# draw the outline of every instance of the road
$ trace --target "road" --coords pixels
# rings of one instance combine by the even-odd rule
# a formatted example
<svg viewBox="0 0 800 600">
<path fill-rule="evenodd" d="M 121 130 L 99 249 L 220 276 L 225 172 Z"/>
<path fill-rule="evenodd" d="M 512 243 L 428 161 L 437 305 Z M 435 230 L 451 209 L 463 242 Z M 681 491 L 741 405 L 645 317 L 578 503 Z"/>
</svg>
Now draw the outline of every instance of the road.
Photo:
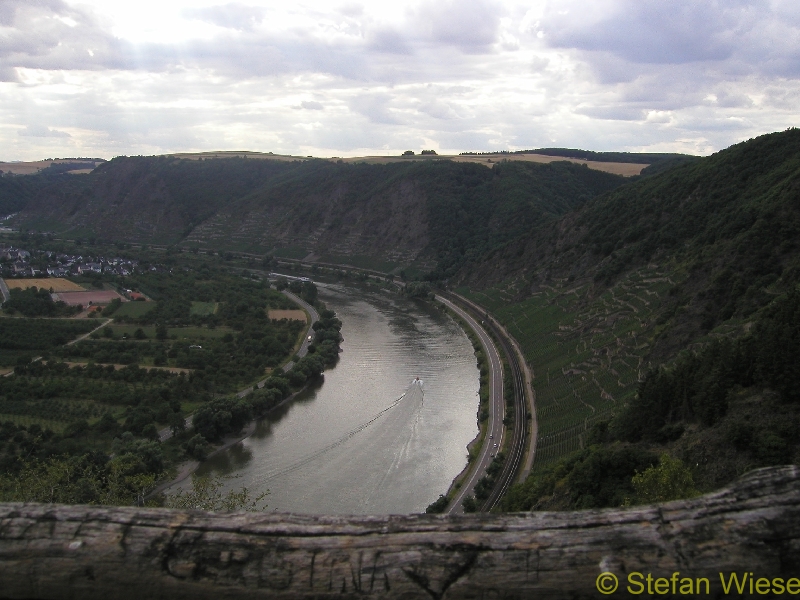
<svg viewBox="0 0 800 600">
<path fill-rule="evenodd" d="M 306 334 L 305 334 L 300 348 L 296 353 L 298 357 L 302 358 L 307 354 L 309 342 L 308 338 L 313 332 L 313 324 L 319 320 L 319 315 L 313 307 L 297 296 L 287 290 L 283 290 L 283 294 L 307 311 L 311 318 Z M 283 368 L 284 372 L 288 372 L 294 364 L 294 362 L 290 360 Z M 258 382 L 262 385 L 263 385 L 263 382 Z"/>
<path fill-rule="evenodd" d="M 284 290 L 283 294 L 308 312 L 311 320 L 305 333 L 300 347 L 296 353 L 297 356 L 301 358 L 307 354 L 309 342 L 308 337 L 313 331 L 313 324 L 319 320 L 319 315 L 315 309 L 309 304 L 291 292 Z M 263 387 L 267 379 L 266 378 L 258 382 L 255 386 L 249 387 L 237 393 L 238 398 L 244 397 L 253 391 L 255 387 L 259 388 Z M 163 442 L 172 437 L 173 434 L 170 428 L 165 428 L 159 431 L 159 440 Z M 189 415 L 185 420 L 185 426 L 188 430 L 192 425 L 193 415 Z M 283 366 L 283 371 L 288 372 L 295 363 L 290 361 Z"/>
<path fill-rule="evenodd" d="M 4 303 L 10 299 L 10 292 L 3 278 L 0 278 L 0 292 L 3 298 L 2 302 Z"/>
<path fill-rule="evenodd" d="M 518 343 L 508 332 L 503 325 L 483 308 L 472 301 L 451 292 L 462 304 L 468 306 L 477 314 L 486 314 L 485 325 L 495 333 L 495 338 L 502 341 L 503 349 L 510 361 L 515 395 L 515 401 L 519 401 L 515 406 L 517 415 L 529 421 L 530 429 L 529 433 L 530 441 L 527 452 L 520 455 L 521 470 L 518 471 L 520 481 L 524 481 L 531 472 L 535 458 L 538 430 L 535 401 L 535 392 L 533 386 L 533 372 L 525 360 L 524 355 Z M 525 435 L 524 428 L 521 434 L 516 432 L 520 438 Z"/>
<path fill-rule="evenodd" d="M 486 435 L 479 454 L 472 462 L 468 476 L 456 493 L 447 512 L 451 514 L 464 512 L 462 504 L 464 498 L 472 494 L 477 483 L 486 473 L 487 469 L 498 449 L 502 447 L 502 439 L 505 429 L 503 422 L 504 414 L 504 404 L 502 363 L 498 352 L 491 338 L 476 320 L 466 312 L 448 299 L 437 294 L 436 299 L 461 317 L 479 337 L 484 348 L 490 366 L 490 382 L 489 415 Z"/>
</svg>

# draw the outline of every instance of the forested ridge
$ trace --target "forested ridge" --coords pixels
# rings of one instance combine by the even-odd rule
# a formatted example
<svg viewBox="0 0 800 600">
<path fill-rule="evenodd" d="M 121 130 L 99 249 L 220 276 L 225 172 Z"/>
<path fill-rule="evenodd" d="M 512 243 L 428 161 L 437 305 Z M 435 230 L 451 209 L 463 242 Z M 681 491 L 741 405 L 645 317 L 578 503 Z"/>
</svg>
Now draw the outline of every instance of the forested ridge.
<svg viewBox="0 0 800 600">
<path fill-rule="evenodd" d="M 31 231 L 48 231 L 71 238 L 197 246 L 204 249 L 248 250 L 260 253 L 284 250 L 303 254 L 311 252 L 337 260 L 366 254 L 398 266 L 415 266 L 424 271 L 439 268 L 434 277 L 449 276 L 503 242 L 523 235 L 531 226 L 579 207 L 583 202 L 624 183 L 622 177 L 567 163 L 549 164 L 503 162 L 492 167 L 447 161 L 381 164 L 337 163 L 320 160 L 285 162 L 236 158 L 194 161 L 165 157 L 119 157 L 100 166 L 88 175 L 37 185 L 28 195 L 19 194 L 15 201 L 21 212 L 12 223 Z"/>
<path fill-rule="evenodd" d="M 527 353 L 544 356 L 539 363 L 560 365 L 561 372 L 544 371 L 548 383 L 540 382 L 539 404 L 563 424 L 539 439 L 543 461 L 526 483 L 513 489 L 506 501 L 506 509 L 585 508 L 688 495 L 717 488 L 752 468 L 800 461 L 800 411 L 796 391 L 800 385 L 800 331 L 797 320 L 800 277 L 800 130 L 788 130 L 739 144 L 714 155 L 626 185 L 590 201 L 548 231 L 540 229 L 522 243 L 511 243 L 478 272 L 500 272 L 506 283 L 496 284 L 506 297 L 505 322 L 518 329 L 520 317 L 555 306 L 552 324 L 540 327 L 538 336 L 527 338 L 525 326 L 519 330 Z M 684 481 L 670 492 L 654 496 L 634 488 L 645 472 L 655 481 Z M 559 410 L 559 390 L 572 388 L 593 411 Z M 545 334 L 556 342 L 542 355 L 537 348 Z M 465 279 L 475 282 L 480 273 L 470 273 Z M 554 417 L 539 419 L 546 429 Z"/>
</svg>

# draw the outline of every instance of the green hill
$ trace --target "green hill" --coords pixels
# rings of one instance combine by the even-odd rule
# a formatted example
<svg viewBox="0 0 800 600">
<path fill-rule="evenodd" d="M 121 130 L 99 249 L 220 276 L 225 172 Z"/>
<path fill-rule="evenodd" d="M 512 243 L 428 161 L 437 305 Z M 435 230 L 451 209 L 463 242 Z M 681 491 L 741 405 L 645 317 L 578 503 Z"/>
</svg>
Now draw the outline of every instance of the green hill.
<svg viewBox="0 0 800 600">
<path fill-rule="evenodd" d="M 340 164 L 319 160 L 287 162 L 245 159 L 183 160 L 166 157 L 115 158 L 88 175 L 47 186 L 27 200 L 15 223 L 23 228 L 54 231 L 67 237 L 97 237 L 115 241 L 158 243 L 300 256 L 312 253 L 338 263 L 364 256 L 391 266 L 414 267 L 440 276 L 454 274 L 464 265 L 512 239 L 525 236 L 531 227 L 570 211 L 592 198 L 625 183 L 622 177 L 568 164 L 502 163 L 489 170 L 481 165 L 450 162 L 381 164 Z"/>
<path fill-rule="evenodd" d="M 792 305 L 800 274 L 800 130 L 788 130 L 739 144 L 712 156 L 625 185 L 592 200 L 551 227 L 537 228 L 524 240 L 508 244 L 475 269 L 459 273 L 463 291 L 495 312 L 520 342 L 536 373 L 538 427 L 537 471 L 527 485 L 514 493 L 507 508 L 604 506 L 621 500 L 619 495 L 604 493 L 601 489 L 630 489 L 631 476 L 645 463 L 654 464 L 664 451 L 692 466 L 699 489 L 713 489 L 753 466 L 800 460 L 796 438 L 800 418 L 786 382 L 775 376 L 730 377 L 731 364 L 756 364 L 758 354 L 747 354 L 747 345 L 776 346 L 778 338 L 757 333 L 768 327 L 794 331 L 791 319 L 781 303 Z M 797 347 L 784 344 L 783 360 L 758 358 L 760 371 L 776 370 L 767 364 L 800 363 Z M 747 443 L 727 444 L 740 422 L 748 423 Z M 721 360 L 719 340 L 743 340 Z M 662 415 L 639 437 L 633 432 L 652 415 Z M 797 373 L 788 367 L 779 371 L 794 385 Z"/>
</svg>

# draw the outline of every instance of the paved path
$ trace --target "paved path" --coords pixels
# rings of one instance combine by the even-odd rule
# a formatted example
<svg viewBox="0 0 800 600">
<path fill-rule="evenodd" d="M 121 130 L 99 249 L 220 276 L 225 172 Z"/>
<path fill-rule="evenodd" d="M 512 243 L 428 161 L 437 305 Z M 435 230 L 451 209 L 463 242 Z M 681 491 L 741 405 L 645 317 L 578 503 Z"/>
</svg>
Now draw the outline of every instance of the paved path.
<svg viewBox="0 0 800 600">
<path fill-rule="evenodd" d="M 0 278 L 0 293 L 2 294 L 3 298 L 3 303 L 9 300 L 10 298 L 10 292 L 4 280 L 5 279 Z"/>
<path fill-rule="evenodd" d="M 502 446 L 502 440 L 505 429 L 503 422 L 504 414 L 504 405 L 502 363 L 498 352 L 493 342 L 482 326 L 466 312 L 447 299 L 437 294 L 435 298 L 461 317 L 479 337 L 484 348 L 490 367 L 490 382 L 489 415 L 486 435 L 479 454 L 469 466 L 470 470 L 468 475 L 454 497 L 447 512 L 451 514 L 464 512 L 462 504 L 464 498 L 473 493 L 475 485 L 486 473 L 486 469 L 492 461 L 493 457 Z"/>
</svg>

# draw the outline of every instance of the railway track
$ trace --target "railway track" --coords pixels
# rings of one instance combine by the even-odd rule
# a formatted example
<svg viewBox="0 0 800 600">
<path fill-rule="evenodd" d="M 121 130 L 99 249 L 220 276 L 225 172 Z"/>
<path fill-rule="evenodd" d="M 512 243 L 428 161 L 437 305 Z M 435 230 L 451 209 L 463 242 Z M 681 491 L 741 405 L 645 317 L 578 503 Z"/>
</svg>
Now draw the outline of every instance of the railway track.
<svg viewBox="0 0 800 600">
<path fill-rule="evenodd" d="M 494 338 L 500 345 L 509 365 L 514 401 L 514 424 L 511 440 L 503 467 L 489 496 L 481 506 L 481 511 L 486 512 L 490 511 L 495 507 L 514 481 L 519 471 L 523 461 L 525 444 L 525 435 L 527 418 L 526 403 L 524 392 L 524 376 L 516 353 L 512 345 L 505 335 L 484 310 L 480 310 L 478 306 L 455 294 L 437 292 L 465 310 L 471 311 L 478 319 L 482 319 L 482 325 L 488 329 Z"/>
<path fill-rule="evenodd" d="M 523 461 L 525 442 L 526 420 L 526 403 L 524 395 L 524 381 L 522 372 L 516 353 L 511 344 L 498 328 L 490 321 L 488 321 L 490 329 L 505 353 L 510 370 L 514 400 L 514 424 L 512 436 L 507 455 L 500 474 L 491 493 L 480 509 L 485 512 L 491 511 L 505 494 L 510 486 L 516 478 Z"/>
</svg>

